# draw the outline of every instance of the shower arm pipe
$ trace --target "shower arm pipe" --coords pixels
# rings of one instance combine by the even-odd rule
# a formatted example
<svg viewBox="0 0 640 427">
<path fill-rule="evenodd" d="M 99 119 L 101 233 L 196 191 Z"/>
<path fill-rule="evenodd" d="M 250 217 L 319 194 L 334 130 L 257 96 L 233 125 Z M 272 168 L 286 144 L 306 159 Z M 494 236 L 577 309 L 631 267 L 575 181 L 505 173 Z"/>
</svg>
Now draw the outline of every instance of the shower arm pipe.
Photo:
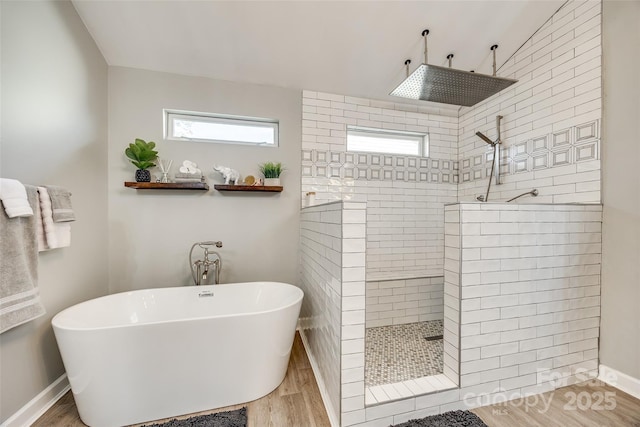
<svg viewBox="0 0 640 427">
<path fill-rule="evenodd" d="M 424 38 L 424 64 L 428 64 L 428 56 L 427 37 L 428 33 L 429 35 L 429 31 L 430 30 L 427 29 L 423 30 L 422 35 Z"/>
<path fill-rule="evenodd" d="M 493 76 L 496 77 L 496 50 L 498 47 L 498 45 L 496 44 L 492 46 L 490 48 L 493 53 Z"/>
<path fill-rule="evenodd" d="M 410 68 L 409 68 L 411 61 L 411 59 L 407 59 L 404 63 L 406 67 L 406 77 L 408 78 L 410 74 Z"/>
<path fill-rule="evenodd" d="M 521 194 L 510 199 L 505 202 L 507 203 L 511 202 L 517 199 L 526 195 L 530 195 L 533 197 L 537 197 L 538 195 L 539 194 L 537 189 L 532 189 L 532 190 Z"/>
</svg>

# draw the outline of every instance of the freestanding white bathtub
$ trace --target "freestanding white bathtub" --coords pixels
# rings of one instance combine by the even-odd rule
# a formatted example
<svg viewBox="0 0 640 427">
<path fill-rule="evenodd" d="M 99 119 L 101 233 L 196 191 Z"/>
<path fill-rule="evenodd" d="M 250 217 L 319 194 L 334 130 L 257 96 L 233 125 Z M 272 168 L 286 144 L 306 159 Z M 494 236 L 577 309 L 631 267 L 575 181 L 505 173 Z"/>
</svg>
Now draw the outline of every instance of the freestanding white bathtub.
<svg viewBox="0 0 640 427">
<path fill-rule="evenodd" d="M 256 282 L 224 285 L 152 289 L 115 294 L 81 303 L 59 313 L 51 321 L 81 419 L 91 427 L 113 427 L 148 421 L 246 402 L 262 397 L 276 388 L 285 377 L 303 294 L 299 288 L 284 283 Z"/>
</svg>

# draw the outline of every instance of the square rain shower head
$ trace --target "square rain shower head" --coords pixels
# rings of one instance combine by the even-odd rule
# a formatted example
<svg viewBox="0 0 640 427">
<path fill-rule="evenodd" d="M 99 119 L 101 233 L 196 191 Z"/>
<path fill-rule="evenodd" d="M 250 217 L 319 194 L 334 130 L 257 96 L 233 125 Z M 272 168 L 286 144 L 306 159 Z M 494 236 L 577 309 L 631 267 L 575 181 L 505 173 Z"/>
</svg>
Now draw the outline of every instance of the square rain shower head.
<svg viewBox="0 0 640 427">
<path fill-rule="evenodd" d="M 497 77 L 427 64 L 421 64 L 415 71 L 391 92 L 392 96 L 464 106 L 472 106 L 480 102 L 517 82 L 517 80 Z"/>
</svg>

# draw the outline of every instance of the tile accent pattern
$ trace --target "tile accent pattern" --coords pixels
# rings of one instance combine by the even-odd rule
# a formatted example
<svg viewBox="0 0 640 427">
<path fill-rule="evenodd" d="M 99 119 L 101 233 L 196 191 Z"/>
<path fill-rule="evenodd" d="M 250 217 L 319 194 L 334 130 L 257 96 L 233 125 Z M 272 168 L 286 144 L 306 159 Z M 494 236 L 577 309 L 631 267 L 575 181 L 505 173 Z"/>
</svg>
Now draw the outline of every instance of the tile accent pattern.
<svg viewBox="0 0 640 427">
<path fill-rule="evenodd" d="M 507 184 L 511 180 L 506 176 L 520 174 L 524 172 L 540 171 L 555 167 L 595 161 L 599 159 L 599 148 L 598 119 L 590 122 L 549 134 L 543 134 L 513 145 L 509 148 L 507 140 L 502 150 L 501 168 L 501 176 Z M 482 156 L 475 155 L 462 159 L 460 163 L 465 166 L 460 172 L 461 180 L 463 184 L 473 181 L 481 180 L 484 186 L 490 174 L 493 160 L 493 149 L 490 146 Z M 599 180 L 599 174 L 591 174 L 591 180 Z"/>
<path fill-rule="evenodd" d="M 459 143 L 460 183 L 458 188 L 460 200 L 474 200 L 476 195 L 486 193 L 492 150 L 474 134 L 479 130 L 494 140 L 496 134 L 495 115 L 503 115 L 502 126 L 503 154 L 501 161 L 504 185 L 492 186 L 490 201 L 505 200 L 536 187 L 541 194 L 536 198 L 522 198 L 520 203 L 600 202 L 600 176 L 601 62 L 601 1 L 571 1 L 564 6 L 509 59 L 498 72 L 501 76 L 518 79 L 515 85 L 472 107 L 461 109 L 459 119 Z"/>
<path fill-rule="evenodd" d="M 340 151 L 308 150 L 302 149 L 302 177 L 364 180 L 369 181 L 392 181 L 415 182 L 458 183 L 458 162 L 445 159 L 424 158 L 416 157 L 374 153 L 360 153 Z"/>
<path fill-rule="evenodd" d="M 410 323 L 401 325 L 366 328 L 365 355 L 365 383 L 366 387 L 403 381 L 442 373 L 443 363 L 443 339 L 429 340 L 424 339 L 428 337 L 441 336 L 443 332 L 443 325 L 441 319 L 427 322 Z"/>
<path fill-rule="evenodd" d="M 443 286 L 444 278 L 440 276 L 401 280 L 373 281 L 366 281 L 366 328 L 420 322 L 443 319 Z"/>
</svg>

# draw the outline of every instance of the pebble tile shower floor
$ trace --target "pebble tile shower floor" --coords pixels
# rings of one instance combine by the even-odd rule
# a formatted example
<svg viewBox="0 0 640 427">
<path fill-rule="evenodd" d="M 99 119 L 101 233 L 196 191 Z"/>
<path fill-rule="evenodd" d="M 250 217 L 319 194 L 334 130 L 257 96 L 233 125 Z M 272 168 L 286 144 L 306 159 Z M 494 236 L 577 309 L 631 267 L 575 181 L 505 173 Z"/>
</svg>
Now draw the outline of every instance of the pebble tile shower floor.
<svg viewBox="0 0 640 427">
<path fill-rule="evenodd" d="M 427 340 L 427 337 L 441 336 L 443 332 L 443 320 L 432 321 L 370 328 L 366 329 L 365 340 L 365 383 L 366 387 L 403 381 L 416 378 L 441 374 L 443 370 L 443 339 Z"/>
</svg>

